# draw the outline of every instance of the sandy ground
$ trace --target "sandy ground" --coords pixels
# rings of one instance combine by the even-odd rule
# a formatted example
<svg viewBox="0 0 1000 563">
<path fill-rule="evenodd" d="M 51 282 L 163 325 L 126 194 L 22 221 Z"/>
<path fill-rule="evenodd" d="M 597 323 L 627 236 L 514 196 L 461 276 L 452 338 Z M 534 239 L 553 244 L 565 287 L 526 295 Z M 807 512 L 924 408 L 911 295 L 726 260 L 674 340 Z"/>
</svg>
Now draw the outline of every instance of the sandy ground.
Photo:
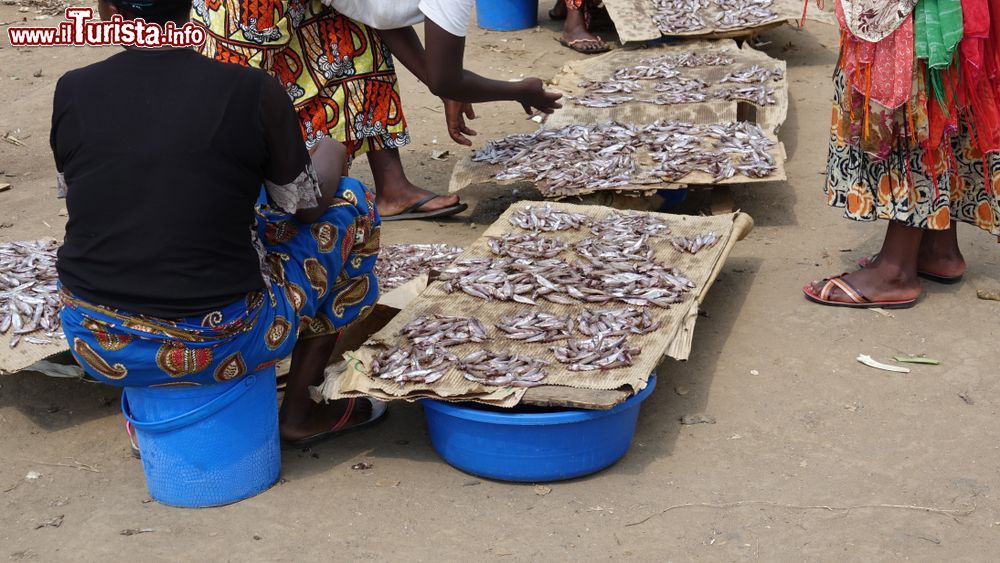
<svg viewBox="0 0 1000 563">
<path fill-rule="evenodd" d="M 798 290 L 805 281 L 849 269 L 854 258 L 877 250 L 882 226 L 850 223 L 826 207 L 821 192 L 829 111 L 829 77 L 836 58 L 836 30 L 816 24 L 803 33 L 788 27 L 766 34 L 766 51 L 789 62 L 790 114 L 780 134 L 789 151 L 788 182 L 736 189 L 737 205 L 755 218 L 758 227 L 736 250 L 704 305 L 691 360 L 661 365 L 661 384 L 643 408 L 633 449 L 620 463 L 597 475 L 544 488 L 488 482 L 443 465 L 429 445 L 420 405 L 398 404 L 381 426 L 301 452 L 285 452 L 282 483 L 259 497 L 225 508 L 195 511 L 168 508 L 148 501 L 140 465 L 129 454 L 113 389 L 24 374 L 0 377 L 0 558 L 47 560 L 193 560 L 530 560 L 613 559 L 689 561 L 985 561 L 997 559 L 1000 537 L 997 360 L 997 303 L 976 300 L 976 289 L 998 285 L 997 242 L 973 229 L 960 229 L 970 268 L 967 282 L 954 287 L 927 285 L 927 299 L 915 309 L 891 314 L 826 309 L 807 304 Z M 107 56 L 112 50 L 11 49 L 8 43 L 0 51 L 0 132 L 18 129 L 24 148 L 0 142 L 0 176 L 14 188 L 0 195 L 0 241 L 61 235 L 62 224 L 47 141 L 52 89 L 61 72 Z M 547 77 L 572 56 L 553 41 L 555 27 L 545 22 L 541 30 L 502 34 L 473 31 L 467 52 L 467 66 L 489 75 L 513 79 L 527 73 Z M 448 142 L 439 103 L 407 74 L 401 84 L 414 142 L 402 152 L 412 179 L 443 192 L 454 161 L 431 161 L 431 149 L 464 150 Z M 473 209 L 453 221 L 386 225 L 385 241 L 469 243 L 515 196 L 508 186 L 462 194 Z M 475 126 L 485 138 L 533 128 L 513 104 L 483 104 Z M 883 358 L 899 353 L 926 354 L 944 361 L 940 367 L 916 367 L 910 375 L 885 374 L 854 362 L 860 352 Z M 679 416 L 700 413 L 716 417 L 715 425 L 680 426 Z M 0 22 L 34 16 L 0 4 Z M 907 505 L 959 511 L 953 514 L 880 505 Z M 131 527 L 154 531 L 129 537 L 119 533 Z M 355 175 L 370 181 L 365 162 L 360 161 Z M 360 460 L 373 465 L 367 472 L 350 469 Z M 30 470 L 42 474 L 37 480 L 24 480 Z M 60 527 L 41 526 L 60 516 Z"/>
</svg>

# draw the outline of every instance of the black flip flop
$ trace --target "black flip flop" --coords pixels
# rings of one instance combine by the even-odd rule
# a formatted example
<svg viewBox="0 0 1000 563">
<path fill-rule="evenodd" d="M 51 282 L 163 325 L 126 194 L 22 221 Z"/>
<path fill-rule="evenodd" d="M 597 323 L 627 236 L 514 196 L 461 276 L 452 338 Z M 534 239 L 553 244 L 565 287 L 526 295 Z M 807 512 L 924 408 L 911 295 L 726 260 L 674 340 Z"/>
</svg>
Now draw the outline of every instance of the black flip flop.
<svg viewBox="0 0 1000 563">
<path fill-rule="evenodd" d="M 381 216 L 382 222 L 389 221 L 412 220 L 440 218 L 452 216 L 465 211 L 469 206 L 464 203 L 460 203 L 446 207 L 429 211 L 422 212 L 418 211 L 421 207 L 434 199 L 441 196 L 436 194 L 432 194 L 423 198 L 400 213 L 389 216 Z"/>
<path fill-rule="evenodd" d="M 287 449 L 307 447 L 314 445 L 334 437 L 369 427 L 383 420 L 388 414 L 387 402 L 365 397 L 360 399 L 351 399 L 347 410 L 341 420 L 329 430 L 302 439 L 291 441 L 282 440 L 282 446 Z M 350 426 L 348 422 L 353 412 L 356 400 L 367 400 L 371 406 L 371 412 L 367 420 Z"/>
</svg>

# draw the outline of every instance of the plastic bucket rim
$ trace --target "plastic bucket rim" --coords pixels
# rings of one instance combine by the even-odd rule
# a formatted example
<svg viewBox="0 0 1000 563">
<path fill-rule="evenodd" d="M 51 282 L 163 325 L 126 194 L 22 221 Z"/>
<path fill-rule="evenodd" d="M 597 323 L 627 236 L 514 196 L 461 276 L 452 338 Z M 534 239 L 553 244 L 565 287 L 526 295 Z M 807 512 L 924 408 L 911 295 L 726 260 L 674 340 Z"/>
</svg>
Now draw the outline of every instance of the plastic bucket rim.
<svg viewBox="0 0 1000 563">
<path fill-rule="evenodd" d="M 208 402 L 187 412 L 159 421 L 140 421 L 133 416 L 127 398 L 127 390 L 123 390 L 121 397 L 121 409 L 124 416 L 134 427 L 145 432 L 166 432 L 194 424 L 221 410 L 235 401 L 256 384 L 256 374 L 249 374 L 244 380 Z"/>
<path fill-rule="evenodd" d="M 657 379 L 656 373 L 652 372 L 645 388 L 618 405 L 606 410 L 593 410 L 575 409 L 549 413 L 499 413 L 466 407 L 457 404 L 429 399 L 421 400 L 422 405 L 441 414 L 474 422 L 513 426 L 539 426 L 569 424 L 590 421 L 614 415 L 640 405 L 652 392 L 656 385 Z"/>
</svg>

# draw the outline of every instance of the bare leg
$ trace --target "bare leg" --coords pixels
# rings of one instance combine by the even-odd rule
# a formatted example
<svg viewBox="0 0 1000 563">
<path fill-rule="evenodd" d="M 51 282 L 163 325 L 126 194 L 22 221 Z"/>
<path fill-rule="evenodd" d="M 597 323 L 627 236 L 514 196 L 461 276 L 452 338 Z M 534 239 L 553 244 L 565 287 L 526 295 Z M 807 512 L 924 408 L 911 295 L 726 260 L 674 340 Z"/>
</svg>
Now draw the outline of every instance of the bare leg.
<svg viewBox="0 0 1000 563">
<path fill-rule="evenodd" d="M 591 33 L 586 29 L 583 11 L 584 8 L 579 9 L 568 9 L 561 38 L 570 43 L 582 52 L 607 50 L 605 42 L 595 35 Z"/>
<path fill-rule="evenodd" d="M 565 0 L 556 0 L 554 7 L 549 11 L 550 18 L 555 19 L 565 19 L 567 14 L 567 9 L 566 5 Z"/>
<path fill-rule="evenodd" d="M 343 415 L 348 402 L 344 400 L 324 404 L 316 403 L 310 398 L 309 387 L 323 383 L 324 372 L 337 341 L 337 334 L 298 341 L 293 351 L 291 367 L 285 392 L 279 415 L 279 424 L 281 439 L 292 441 L 302 439 L 331 429 Z M 360 422 L 366 420 L 370 413 L 370 404 L 366 401 L 358 401 L 356 405 L 352 422 Z"/>
<path fill-rule="evenodd" d="M 926 231 L 923 236 L 918 263 L 918 267 L 921 272 L 925 272 L 944 277 L 957 277 L 965 274 L 966 264 L 958 244 L 957 231 L 957 223 L 953 220 L 949 230 Z"/>
<path fill-rule="evenodd" d="M 843 278 L 872 301 L 881 301 L 885 300 L 900 301 L 913 299 L 919 296 L 922 290 L 917 274 L 917 265 L 922 240 L 926 231 L 891 221 L 888 226 L 885 238 L 878 259 L 868 267 L 847 275 Z M 851 299 L 837 288 L 830 295 L 831 300 L 849 303 Z M 818 281 L 812 284 L 814 292 L 818 294 L 826 282 Z"/>
<path fill-rule="evenodd" d="M 383 149 L 381 150 L 368 152 L 367 156 L 374 179 L 377 203 L 381 216 L 389 216 L 398 214 L 433 192 L 416 186 L 409 181 L 404 172 L 398 149 Z M 441 195 L 422 206 L 419 211 L 429 211 L 444 208 L 457 204 L 459 200 L 458 195 Z"/>
</svg>

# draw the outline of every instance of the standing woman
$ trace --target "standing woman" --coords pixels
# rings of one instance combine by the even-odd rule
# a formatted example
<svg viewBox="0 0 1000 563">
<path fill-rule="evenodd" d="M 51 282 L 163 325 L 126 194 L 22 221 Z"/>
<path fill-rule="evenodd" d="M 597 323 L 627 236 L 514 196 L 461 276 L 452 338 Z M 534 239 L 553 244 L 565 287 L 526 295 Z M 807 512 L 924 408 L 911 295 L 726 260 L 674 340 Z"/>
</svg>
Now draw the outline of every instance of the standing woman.
<svg viewBox="0 0 1000 563">
<path fill-rule="evenodd" d="M 939 283 L 957 283 L 967 269 L 957 241 L 957 222 L 969 223 L 995 236 L 1000 236 L 1000 159 L 996 153 L 1000 148 L 1000 45 L 1000 7 L 988 0 L 838 0 L 837 13 L 842 32 L 840 60 L 834 76 L 835 89 L 826 191 L 830 206 L 844 208 L 844 217 L 859 221 L 888 220 L 887 230 L 880 253 L 859 261 L 861 269 L 804 286 L 805 297 L 820 304 L 853 307 L 913 307 L 922 292 L 920 277 Z"/>
<path fill-rule="evenodd" d="M 377 204 L 384 220 L 442 217 L 459 213 L 467 208 L 455 195 L 437 195 L 416 186 L 407 180 L 397 148 L 410 142 L 399 94 L 392 58 L 382 44 L 378 32 L 337 13 L 317 0 L 194 0 L 191 20 L 206 26 L 208 39 L 201 49 L 202 54 L 222 61 L 260 68 L 275 77 L 288 93 L 298 114 L 304 139 L 311 150 L 322 137 L 332 137 L 347 145 L 349 159 L 367 153 L 376 188 Z"/>
</svg>

